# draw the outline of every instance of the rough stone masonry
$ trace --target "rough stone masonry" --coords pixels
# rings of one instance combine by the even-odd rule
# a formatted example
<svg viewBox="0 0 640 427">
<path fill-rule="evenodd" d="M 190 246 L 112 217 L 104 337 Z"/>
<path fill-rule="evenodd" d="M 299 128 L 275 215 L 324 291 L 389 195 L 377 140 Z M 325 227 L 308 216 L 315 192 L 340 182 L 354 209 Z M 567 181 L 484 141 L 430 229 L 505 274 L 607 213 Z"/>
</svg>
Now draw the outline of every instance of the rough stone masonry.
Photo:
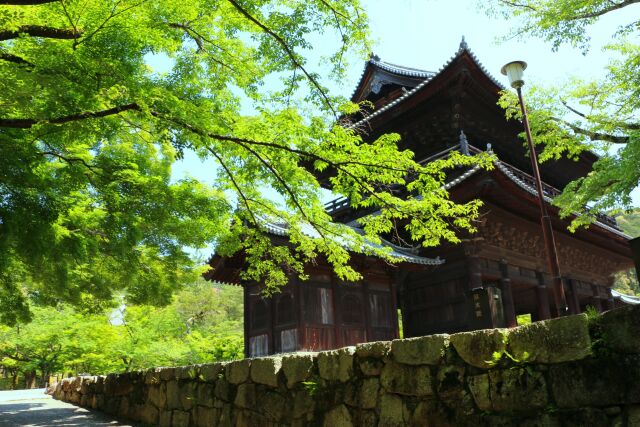
<svg viewBox="0 0 640 427">
<path fill-rule="evenodd" d="M 225 426 L 518 426 L 640 426 L 640 307 L 626 307 L 591 318 L 584 314 L 543 321 L 512 329 L 500 329 L 437 335 L 386 342 L 375 342 L 318 353 L 299 353 L 194 366 L 157 368 L 152 370 L 102 376 L 68 378 L 50 388 L 54 398 L 152 425 L 184 427 Z"/>
</svg>

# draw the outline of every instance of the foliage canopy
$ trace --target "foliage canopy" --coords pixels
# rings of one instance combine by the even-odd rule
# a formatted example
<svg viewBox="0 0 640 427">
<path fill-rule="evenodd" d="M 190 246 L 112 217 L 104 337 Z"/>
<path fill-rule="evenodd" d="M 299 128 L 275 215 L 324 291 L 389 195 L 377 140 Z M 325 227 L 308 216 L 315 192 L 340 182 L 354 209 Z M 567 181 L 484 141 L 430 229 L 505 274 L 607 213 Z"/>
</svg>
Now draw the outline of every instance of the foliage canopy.
<svg viewBox="0 0 640 427">
<path fill-rule="evenodd" d="M 489 12 L 522 24 L 513 29 L 511 36 L 535 36 L 551 42 L 554 50 L 565 43 L 582 49 L 587 55 L 590 45 L 589 28 L 605 15 L 614 13 L 626 18 L 627 23 L 619 27 L 611 36 L 610 42 L 605 48 L 612 56 L 603 78 L 591 81 L 575 78 L 558 87 L 548 89 L 534 88 L 527 97 L 534 141 L 545 146 L 539 160 L 544 161 L 565 155 L 573 159 L 586 150 L 592 150 L 600 156 L 587 176 L 570 183 L 554 201 L 561 209 L 561 215 L 568 216 L 576 212 L 580 214 L 573 222 L 572 227 L 586 225 L 595 219 L 595 215 L 616 208 L 630 208 L 632 202 L 630 194 L 640 182 L 640 83 L 637 77 L 640 73 L 640 46 L 637 42 L 640 26 L 637 14 L 640 7 L 637 0 L 608 1 L 604 0 L 528 0 L 515 2 L 504 0 L 496 0 L 485 6 Z M 509 116 L 519 116 L 516 96 L 506 93 L 501 100 Z"/>
<path fill-rule="evenodd" d="M 415 163 L 411 153 L 397 150 L 398 135 L 387 135 L 365 144 L 357 131 L 342 125 L 357 107 L 330 95 L 324 86 L 328 78 L 341 79 L 346 59 L 367 52 L 367 18 L 358 1 L 310 0 L 302 3 L 285 0 L 195 0 L 190 2 L 129 0 L 12 0 L 0 2 L 0 255 L 0 321 L 11 324 L 29 318 L 29 301 L 52 304 L 62 301 L 88 307 L 110 299 L 115 290 L 125 289 L 129 303 L 166 304 L 173 289 L 200 273 L 184 249 L 215 244 L 222 255 L 245 249 L 250 266 L 244 278 L 263 281 L 270 290 L 285 282 L 288 270 L 301 274 L 305 262 L 323 254 L 345 280 L 360 277 L 348 264 L 348 246 L 360 247 L 364 238 L 376 242 L 379 235 L 402 223 L 421 244 L 434 245 L 442 240 L 457 241 L 455 230 L 471 228 L 480 203 L 453 204 L 442 187 L 445 169 L 461 163 L 490 165 L 488 159 L 457 156 L 425 166 Z M 316 175 L 322 170 L 328 175 L 326 183 L 336 195 L 348 196 L 353 206 L 379 209 L 381 214 L 366 221 L 363 237 L 330 220 L 321 203 L 321 189 Z M 171 165 L 189 149 L 211 164 L 214 186 L 193 179 L 171 180 Z M 289 223 L 292 247 L 273 247 L 264 232 L 264 219 Z M 172 69 L 158 74 L 147 65 L 149 54 L 166 58 Z M 319 67 L 313 38 L 332 46 Z"/>
<path fill-rule="evenodd" d="M 63 303 L 56 307 L 33 307 L 33 320 L 26 324 L 19 323 L 12 327 L 0 325 L 0 369 L 12 376 L 37 378 L 37 382 L 43 387 L 50 375 L 90 373 L 94 375 L 145 369 L 160 366 L 177 366 L 241 358 L 243 354 L 242 301 L 242 288 L 234 286 L 220 286 L 201 281 L 185 285 L 183 289 L 175 293 L 171 303 L 161 308 L 134 305 L 122 306 L 99 313 L 82 312 Z"/>
</svg>

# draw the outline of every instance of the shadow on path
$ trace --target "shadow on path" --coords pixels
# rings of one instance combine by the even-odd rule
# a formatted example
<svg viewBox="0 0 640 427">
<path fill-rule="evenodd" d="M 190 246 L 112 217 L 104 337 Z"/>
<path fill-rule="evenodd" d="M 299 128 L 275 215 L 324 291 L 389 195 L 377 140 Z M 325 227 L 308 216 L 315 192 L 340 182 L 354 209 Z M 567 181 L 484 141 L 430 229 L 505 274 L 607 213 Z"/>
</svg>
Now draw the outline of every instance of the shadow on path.
<svg viewBox="0 0 640 427">
<path fill-rule="evenodd" d="M 136 427 L 137 424 L 121 422 L 114 418 L 102 413 L 92 411 L 56 400 L 45 394 L 43 389 L 23 391 L 0 392 L 0 427 L 6 427 L 31 426 L 35 427 L 46 426 L 57 426 L 82 427 L 87 426 Z"/>
</svg>

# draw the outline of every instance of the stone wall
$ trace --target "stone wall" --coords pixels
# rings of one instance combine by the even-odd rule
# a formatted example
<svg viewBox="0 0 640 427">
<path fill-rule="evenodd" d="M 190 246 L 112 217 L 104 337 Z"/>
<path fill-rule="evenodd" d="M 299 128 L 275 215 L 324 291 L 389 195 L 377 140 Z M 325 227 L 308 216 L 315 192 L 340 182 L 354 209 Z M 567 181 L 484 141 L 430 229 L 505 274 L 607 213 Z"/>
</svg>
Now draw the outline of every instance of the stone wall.
<svg viewBox="0 0 640 427">
<path fill-rule="evenodd" d="M 145 423 L 166 426 L 293 426 L 311 425 L 336 427 L 345 426 L 571 426 L 640 425 L 640 307 L 613 310 L 593 319 L 580 315 L 540 322 L 508 330 L 489 330 L 371 343 L 319 353 L 303 353 L 176 368 L 159 368 L 147 371 L 95 377 L 68 378 L 52 387 L 53 397 Z"/>
</svg>

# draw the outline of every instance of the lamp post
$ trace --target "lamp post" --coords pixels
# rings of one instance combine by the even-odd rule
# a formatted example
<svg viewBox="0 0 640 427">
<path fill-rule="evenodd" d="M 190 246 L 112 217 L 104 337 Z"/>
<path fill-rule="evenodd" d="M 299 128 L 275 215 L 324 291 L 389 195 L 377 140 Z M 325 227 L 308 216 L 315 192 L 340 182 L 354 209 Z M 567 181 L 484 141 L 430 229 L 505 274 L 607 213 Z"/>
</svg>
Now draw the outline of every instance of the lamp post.
<svg viewBox="0 0 640 427">
<path fill-rule="evenodd" d="M 559 267 L 556 247 L 554 239 L 551 219 L 546 208 L 536 153 L 532 140 L 528 119 L 521 89 L 524 84 L 523 73 L 527 66 L 526 62 L 522 61 L 513 61 L 503 66 L 501 70 L 502 74 L 507 76 L 512 87 L 515 88 L 518 96 L 522 114 L 522 120 L 528 144 L 534 178 L 538 195 L 538 202 L 540 210 L 542 231 L 547 252 L 547 260 L 552 279 L 557 317 L 567 314 L 567 305 Z"/>
</svg>

